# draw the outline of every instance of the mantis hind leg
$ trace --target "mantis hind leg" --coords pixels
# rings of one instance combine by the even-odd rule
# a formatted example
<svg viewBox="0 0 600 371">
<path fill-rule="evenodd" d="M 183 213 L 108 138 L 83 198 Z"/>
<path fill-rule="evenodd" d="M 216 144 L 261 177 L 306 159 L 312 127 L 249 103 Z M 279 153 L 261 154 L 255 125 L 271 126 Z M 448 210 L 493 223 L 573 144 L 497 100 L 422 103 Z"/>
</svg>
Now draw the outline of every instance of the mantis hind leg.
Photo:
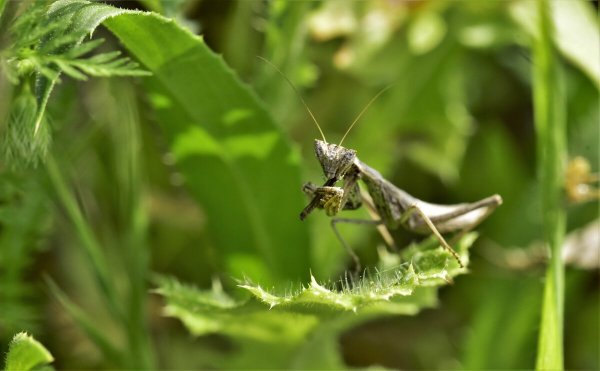
<svg viewBox="0 0 600 371">
<path fill-rule="evenodd" d="M 416 210 L 421 218 L 417 221 L 422 221 L 427 227 L 436 237 L 444 248 L 450 252 L 458 262 L 462 269 L 463 265 L 456 251 L 450 247 L 441 234 L 438 228 L 447 232 L 458 231 L 458 234 L 450 242 L 455 243 L 458 239 L 481 223 L 498 206 L 503 202 L 499 195 L 494 195 L 470 204 L 457 205 L 452 211 L 429 217 L 419 206 L 415 204 L 411 206 L 405 211 L 400 220 L 400 224 L 405 224 Z M 468 214 L 477 210 L 484 210 L 478 215 L 471 215 L 469 218 Z M 415 223 L 410 227 L 415 228 L 419 223 Z"/>
<path fill-rule="evenodd" d="M 414 204 L 406 209 L 400 220 L 400 223 L 403 224 L 411 217 L 414 212 L 417 212 L 426 225 L 438 240 L 443 248 L 447 250 L 456 260 L 461 268 L 465 268 L 458 254 L 446 241 L 430 218 L 428 217 L 422 209 L 415 204 Z"/>
</svg>

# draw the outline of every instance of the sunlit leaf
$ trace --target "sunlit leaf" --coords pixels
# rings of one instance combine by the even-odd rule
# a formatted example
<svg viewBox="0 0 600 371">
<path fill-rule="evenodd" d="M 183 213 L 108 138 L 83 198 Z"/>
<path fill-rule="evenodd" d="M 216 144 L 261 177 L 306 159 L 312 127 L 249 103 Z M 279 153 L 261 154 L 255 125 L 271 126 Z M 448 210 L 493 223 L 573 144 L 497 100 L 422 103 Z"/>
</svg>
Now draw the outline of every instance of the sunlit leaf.
<svg viewBox="0 0 600 371">
<path fill-rule="evenodd" d="M 15 335 L 9 346 L 8 353 L 6 357 L 6 362 L 5 369 L 8 371 L 24 371 L 39 368 L 48 364 L 54 361 L 53 357 L 47 349 L 42 344 L 26 333 L 22 332 Z"/>
</svg>

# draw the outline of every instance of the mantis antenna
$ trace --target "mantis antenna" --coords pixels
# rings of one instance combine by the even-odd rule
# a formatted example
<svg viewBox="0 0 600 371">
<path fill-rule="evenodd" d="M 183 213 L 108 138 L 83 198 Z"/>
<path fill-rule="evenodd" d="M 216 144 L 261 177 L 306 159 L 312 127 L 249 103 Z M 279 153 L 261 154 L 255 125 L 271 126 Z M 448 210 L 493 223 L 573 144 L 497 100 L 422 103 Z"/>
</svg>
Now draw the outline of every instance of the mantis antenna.
<svg viewBox="0 0 600 371">
<path fill-rule="evenodd" d="M 393 84 L 385 87 L 376 94 L 368 103 L 358 115 L 356 118 L 349 127 L 344 135 L 338 144 L 340 147 L 343 141 L 354 126 L 375 100 L 383 93 L 391 87 L 393 86 Z"/>
<path fill-rule="evenodd" d="M 269 65 L 279 73 L 291 87 L 298 96 L 318 129 L 321 135 L 324 142 L 327 143 L 323 132 L 318 122 L 302 96 L 294 85 L 288 77 L 276 66 L 268 60 L 260 56 L 255 56 Z"/>
</svg>

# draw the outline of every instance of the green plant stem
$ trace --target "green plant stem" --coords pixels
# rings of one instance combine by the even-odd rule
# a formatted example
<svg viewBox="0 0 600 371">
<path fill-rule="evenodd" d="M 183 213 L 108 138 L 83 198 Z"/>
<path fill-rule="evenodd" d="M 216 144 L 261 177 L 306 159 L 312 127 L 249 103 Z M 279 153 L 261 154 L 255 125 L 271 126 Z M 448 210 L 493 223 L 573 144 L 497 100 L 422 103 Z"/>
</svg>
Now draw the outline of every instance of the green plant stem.
<svg viewBox="0 0 600 371">
<path fill-rule="evenodd" d="M 124 355 L 115 345 L 107 335 L 94 321 L 90 316 L 81 309 L 73 302 L 67 296 L 50 277 L 45 276 L 45 281 L 51 292 L 77 323 L 85 332 L 88 336 L 104 354 L 110 361 L 110 365 L 120 365 L 124 364 Z"/>
<path fill-rule="evenodd" d="M 72 193 L 70 192 L 55 160 L 52 156 L 48 156 L 46 163 L 46 169 L 50 180 L 68 216 L 75 227 L 75 230 L 86 253 L 94 269 L 96 280 L 110 309 L 115 316 L 123 321 L 124 315 L 122 308 L 119 303 L 114 285 L 110 279 L 111 275 L 106 262 L 99 243 L 93 234 L 91 226 L 87 223 Z"/>
<path fill-rule="evenodd" d="M 143 163 L 140 155 L 141 145 L 139 118 L 136 101 L 132 90 L 129 86 L 121 84 L 113 84 L 119 92 L 117 96 L 120 116 L 124 118 L 123 124 L 119 126 L 119 136 L 124 139 L 118 143 L 120 148 L 119 177 L 123 190 L 124 198 L 122 206 L 127 215 L 129 226 L 123 245 L 126 249 L 126 255 L 130 285 L 128 314 L 129 320 L 123 325 L 128 327 L 128 333 L 131 351 L 132 362 L 131 367 L 146 369 L 154 368 L 154 362 L 147 322 L 146 304 L 147 296 L 147 287 L 146 282 L 149 264 L 149 258 L 147 240 L 147 213 L 142 202 L 143 172 Z"/>
<path fill-rule="evenodd" d="M 566 156 L 565 103 L 563 88 L 561 82 L 560 68 L 552 42 L 552 27 L 548 0 L 538 0 L 538 20 L 539 34 L 534 43 L 533 67 L 534 79 L 534 108 L 537 137 L 538 171 L 541 187 L 544 239 L 550 250 L 551 258 L 546 274 L 539 338 L 536 368 L 540 370 L 563 370 L 563 324 L 564 290 L 564 268 L 561 258 L 561 249 L 566 227 L 566 215 L 562 203 L 562 189 L 564 169 L 564 161 Z"/>
</svg>

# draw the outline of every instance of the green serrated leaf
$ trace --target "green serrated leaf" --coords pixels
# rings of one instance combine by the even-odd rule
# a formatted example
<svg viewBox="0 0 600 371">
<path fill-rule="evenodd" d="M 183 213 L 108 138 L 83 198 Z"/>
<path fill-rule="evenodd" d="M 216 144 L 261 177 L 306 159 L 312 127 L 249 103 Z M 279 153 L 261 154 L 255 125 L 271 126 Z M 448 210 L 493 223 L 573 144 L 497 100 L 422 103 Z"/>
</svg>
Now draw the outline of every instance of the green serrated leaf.
<svg viewBox="0 0 600 371">
<path fill-rule="evenodd" d="M 357 312 L 375 305 L 379 305 L 378 310 L 391 313 L 416 312 L 420 308 L 417 302 L 413 308 L 407 309 L 407 302 L 403 300 L 401 306 L 396 305 L 398 297 L 409 297 L 417 288 L 438 286 L 450 283 L 453 277 L 464 272 L 448 252 L 430 241 L 426 241 L 422 244 L 410 246 L 402 255 L 407 263 L 382 271 L 368 272 L 359 280 L 355 282 L 351 280 L 342 282 L 342 291 L 335 287 L 340 285 L 323 284 L 317 282 L 313 276 L 309 285 L 293 293 L 286 295 L 278 295 L 251 282 L 245 282 L 239 286 L 248 291 L 255 297 L 272 308 L 279 306 L 289 310 L 294 310 L 299 307 L 306 307 L 314 308 L 317 314 L 321 311 L 323 306 L 335 311 L 348 311 Z M 466 235 L 459 241 L 457 249 L 463 262 L 468 262 L 467 248 L 475 241 L 477 234 L 471 233 Z M 301 308 L 304 311 L 312 309 Z"/>
<path fill-rule="evenodd" d="M 55 61 L 55 63 L 59 68 L 59 69 L 67 75 L 75 79 L 84 81 L 87 80 L 87 76 L 76 69 L 67 63 L 66 63 L 62 61 Z"/>
<path fill-rule="evenodd" d="M 9 350 L 6 359 L 6 365 L 5 367 L 7 371 L 20 371 L 31 370 L 49 364 L 55 360 L 47 349 L 39 342 L 25 332 L 22 332 L 15 335 L 9 346 Z"/>
<path fill-rule="evenodd" d="M 44 126 L 39 130 L 38 135 L 33 135 L 35 128 L 36 102 L 35 98 L 28 90 L 24 90 L 18 96 L 14 97 L 10 107 L 10 115 L 5 128 L 0 134 L 0 157 L 5 165 L 12 169 L 20 169 L 31 165 L 36 166 L 46 155 L 50 141 L 50 137 L 47 126 Z"/>
<path fill-rule="evenodd" d="M 90 58 L 89 59 L 88 61 L 94 64 L 98 64 L 110 62 L 115 60 L 122 53 L 119 51 L 111 51 L 113 52 L 109 52 L 96 55 Z"/>
<path fill-rule="evenodd" d="M 98 47 L 104 43 L 105 39 L 101 38 L 85 42 L 82 42 L 81 44 L 65 53 L 66 58 L 75 59 L 85 54 L 90 52 Z"/>
<path fill-rule="evenodd" d="M 304 341 L 311 330 L 319 323 L 314 316 L 275 310 L 269 311 L 255 300 L 237 301 L 220 290 L 217 286 L 210 290 L 201 290 L 178 282 L 174 279 L 160 278 L 157 292 L 164 297 L 167 302 L 164 311 L 166 315 L 180 319 L 193 335 L 219 334 L 231 337 L 237 346 L 235 353 L 230 353 L 225 357 L 215 356 L 210 365 L 214 367 L 230 369 L 246 368 L 250 365 L 255 368 L 286 368 L 295 351 Z"/>
<path fill-rule="evenodd" d="M 229 336 L 240 345 L 240 353 L 234 357 L 230 354 L 225 367 L 239 367 L 245 362 L 259 368 L 280 368 L 295 365 L 301 368 L 334 368 L 343 367 L 343 362 L 335 355 L 320 354 L 315 358 L 315 351 L 337 348 L 337 334 L 351 326 L 385 314 L 397 314 L 412 315 L 436 303 L 436 291 L 439 286 L 448 284 L 454 276 L 464 273 L 466 269 L 460 269 L 452 256 L 440 247 L 428 240 L 421 244 L 413 246 L 404 256 L 407 262 L 392 268 L 367 274 L 355 283 L 349 279 L 336 284 L 319 282 L 313 277 L 310 284 L 288 293 L 280 293 L 281 288 L 267 289 L 260 285 L 249 282 L 241 283 L 240 287 L 252 294 L 249 300 L 236 300 L 226 294 L 217 286 L 210 290 L 200 290 L 180 283 L 173 279 L 164 278 L 159 281 L 158 293 L 166 298 L 165 314 L 180 319 L 193 334 L 200 335 L 215 333 Z M 467 250 L 477 237 L 475 233 L 466 234 L 459 242 L 457 250 L 466 263 Z M 273 359 L 252 359 L 253 352 L 258 353 L 264 349 L 276 349 L 279 356 Z M 305 357 L 309 350 L 314 357 Z M 426 266 L 424 270 L 418 266 Z"/>
<path fill-rule="evenodd" d="M 62 55 L 65 51 L 74 47 L 81 36 L 77 34 L 68 33 L 68 31 L 61 28 L 43 33 L 40 37 L 43 41 L 41 44 L 39 39 L 33 40 L 35 45 L 37 45 L 36 53 L 40 55 Z M 56 36 L 55 33 L 62 33 L 66 32 L 65 34 Z"/>
<path fill-rule="evenodd" d="M 60 0 L 53 3 L 50 7 L 47 13 L 47 18 L 50 23 L 55 23 L 63 25 L 63 30 L 74 37 L 73 43 L 66 49 L 77 48 L 87 33 L 91 33 L 104 19 L 128 11 L 101 4 L 78 0 Z M 39 121 L 44 113 L 47 102 L 51 92 L 58 78 L 47 78 L 45 81 L 42 77 L 36 85 L 36 95 L 38 98 L 38 112 L 36 122 L 36 128 L 39 127 Z M 116 75 L 120 76 L 133 75 L 148 75 L 141 71 L 134 71 L 130 69 L 120 70 L 106 68 L 97 74 L 97 76 L 105 76 Z M 93 57 L 88 59 L 76 59 L 71 62 L 82 64 L 101 64 L 103 63 L 92 60 Z M 42 43 L 41 48 L 46 45 L 50 48 L 54 47 L 51 40 L 47 43 Z M 113 58 L 114 53 L 105 53 L 105 56 L 98 59 L 106 58 L 107 54 L 109 60 Z M 61 54 L 68 54 L 69 50 L 64 50 L 60 49 Z M 82 50 L 89 51 L 90 45 L 86 45 Z M 52 57 L 48 59 L 52 63 Z M 76 50 L 74 53 L 79 54 Z"/>
</svg>

